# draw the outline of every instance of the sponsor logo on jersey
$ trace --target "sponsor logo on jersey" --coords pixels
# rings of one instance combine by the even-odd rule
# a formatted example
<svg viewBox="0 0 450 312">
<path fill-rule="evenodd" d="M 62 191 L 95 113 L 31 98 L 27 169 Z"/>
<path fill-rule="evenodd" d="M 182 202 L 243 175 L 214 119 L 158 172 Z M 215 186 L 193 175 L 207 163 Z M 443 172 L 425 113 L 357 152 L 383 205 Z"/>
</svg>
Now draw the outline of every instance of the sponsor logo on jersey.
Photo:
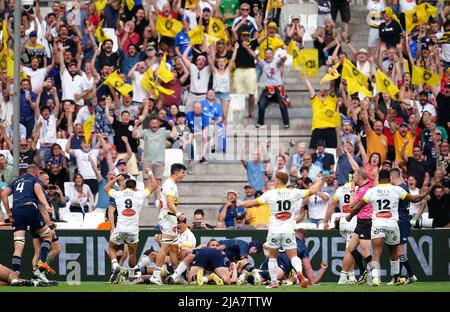
<svg viewBox="0 0 450 312">
<path fill-rule="evenodd" d="M 353 210 L 349 207 L 351 206 L 347 204 L 348 205 L 343 205 L 342 208 L 342 212 L 345 213 L 349 213 Z"/>
<path fill-rule="evenodd" d="M 290 218 L 292 214 L 289 212 L 280 212 L 275 215 L 276 219 L 281 220 L 279 221 L 284 221 L 289 219 Z"/>
<path fill-rule="evenodd" d="M 376 215 L 377 218 L 390 218 L 392 217 L 392 213 L 389 211 L 384 211 L 380 212 L 377 212 Z"/>
<path fill-rule="evenodd" d="M 122 211 L 122 215 L 128 217 L 134 216 L 136 214 L 135 210 L 131 209 L 126 209 Z"/>
<path fill-rule="evenodd" d="M 385 189 L 378 189 L 377 191 L 377 195 L 380 196 L 389 196 L 390 194 L 389 190 Z"/>
</svg>

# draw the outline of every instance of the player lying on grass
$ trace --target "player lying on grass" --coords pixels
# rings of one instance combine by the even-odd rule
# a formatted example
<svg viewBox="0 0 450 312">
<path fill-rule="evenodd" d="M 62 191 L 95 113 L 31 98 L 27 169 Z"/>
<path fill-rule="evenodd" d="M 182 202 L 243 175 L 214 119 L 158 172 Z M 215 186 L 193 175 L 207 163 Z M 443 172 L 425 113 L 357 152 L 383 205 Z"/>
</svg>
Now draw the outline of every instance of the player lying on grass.
<svg viewBox="0 0 450 312">
<path fill-rule="evenodd" d="M 32 282 L 28 280 L 22 279 L 19 278 L 19 272 L 15 272 L 7 267 L 0 264 L 0 286 L 8 286 L 6 285 L 15 286 L 33 286 Z"/>
</svg>

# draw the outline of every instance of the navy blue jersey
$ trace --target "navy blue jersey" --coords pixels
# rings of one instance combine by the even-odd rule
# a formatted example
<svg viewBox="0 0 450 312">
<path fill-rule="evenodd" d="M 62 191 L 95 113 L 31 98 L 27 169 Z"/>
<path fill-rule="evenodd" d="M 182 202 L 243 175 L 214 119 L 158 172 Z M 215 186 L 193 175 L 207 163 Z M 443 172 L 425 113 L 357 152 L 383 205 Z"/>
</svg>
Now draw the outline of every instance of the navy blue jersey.
<svg viewBox="0 0 450 312">
<path fill-rule="evenodd" d="M 34 191 L 34 186 L 36 183 L 40 184 L 39 180 L 33 176 L 27 173 L 15 179 L 9 184 L 9 188 L 12 190 L 13 200 L 13 208 L 17 208 L 32 203 L 37 203 L 38 199 Z"/>
<path fill-rule="evenodd" d="M 228 239 L 219 241 L 220 246 L 221 245 L 225 245 L 225 249 L 224 251 L 226 255 L 229 259 L 231 261 L 237 261 L 243 258 L 248 257 L 249 244 L 246 242 L 242 240 L 238 239 Z"/>
<path fill-rule="evenodd" d="M 298 238 L 296 238 L 297 250 L 297 255 L 300 259 L 309 258 L 309 252 L 304 242 Z"/>
<path fill-rule="evenodd" d="M 42 188 L 44 191 L 43 192 L 46 199 L 49 204 L 50 204 L 50 198 L 47 192 L 47 191 L 44 190 L 45 189 L 45 187 L 41 181 L 39 181 L 39 185 L 40 184 Z M 43 205 L 39 199 L 37 199 L 36 203 L 39 207 L 39 205 Z"/>
<path fill-rule="evenodd" d="M 196 251 L 196 255 L 192 266 L 197 266 L 209 271 L 212 271 L 220 267 L 226 267 L 225 263 L 226 259 L 222 253 L 222 252 L 216 249 L 212 248 L 206 248 Z"/>
<path fill-rule="evenodd" d="M 291 262 L 289 258 L 285 252 L 281 252 L 278 257 L 277 260 L 279 267 L 282 268 L 282 269 L 285 274 L 286 275 L 290 274 L 289 273 L 293 268 L 291 264 Z"/>
<path fill-rule="evenodd" d="M 405 200 L 400 200 L 398 206 L 399 222 L 405 222 L 405 221 L 409 222 L 409 202 Z M 399 186 L 407 192 L 409 192 L 409 188 L 408 188 L 407 184 L 403 183 L 399 185 Z"/>
</svg>

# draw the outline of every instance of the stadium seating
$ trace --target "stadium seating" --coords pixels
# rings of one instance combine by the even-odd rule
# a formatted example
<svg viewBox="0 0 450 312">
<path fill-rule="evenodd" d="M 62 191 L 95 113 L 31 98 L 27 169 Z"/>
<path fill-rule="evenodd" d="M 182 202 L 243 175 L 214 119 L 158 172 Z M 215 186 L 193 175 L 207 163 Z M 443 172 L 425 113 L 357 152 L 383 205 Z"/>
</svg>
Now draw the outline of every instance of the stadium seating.
<svg viewBox="0 0 450 312">
<path fill-rule="evenodd" d="M 164 176 L 167 177 L 170 175 L 170 168 L 172 164 L 177 163 L 183 163 L 183 151 L 180 149 L 166 149 L 165 152 L 165 165 Z"/>
<path fill-rule="evenodd" d="M 301 222 L 296 225 L 296 228 L 307 229 L 318 229 L 316 225 L 317 224 L 306 222 Z"/>
<path fill-rule="evenodd" d="M 88 213 L 85 214 L 83 224 L 82 223 L 82 228 L 89 229 L 97 229 L 98 225 L 103 222 L 105 221 L 105 210 L 101 209 L 96 209 L 98 210 Z"/>
<path fill-rule="evenodd" d="M 71 228 L 75 229 L 82 228 L 83 224 L 83 214 L 81 213 L 74 213 L 71 212 L 64 214 L 64 218 L 63 220 L 67 222 L 67 223 L 64 228 Z"/>
</svg>

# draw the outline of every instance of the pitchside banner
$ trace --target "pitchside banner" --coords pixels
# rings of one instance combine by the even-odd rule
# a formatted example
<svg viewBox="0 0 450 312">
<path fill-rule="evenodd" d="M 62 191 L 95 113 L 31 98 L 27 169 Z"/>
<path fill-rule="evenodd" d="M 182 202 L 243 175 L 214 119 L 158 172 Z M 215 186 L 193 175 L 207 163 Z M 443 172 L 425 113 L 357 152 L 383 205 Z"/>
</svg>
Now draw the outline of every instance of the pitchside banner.
<svg viewBox="0 0 450 312">
<path fill-rule="evenodd" d="M 57 272 L 56 279 L 76 283 L 80 281 L 107 281 L 111 272 L 111 268 L 108 253 L 108 245 L 109 231 L 83 230 L 62 230 L 57 232 L 61 247 L 59 258 L 55 259 L 51 265 Z M 408 240 L 407 256 L 410 260 L 413 270 L 420 281 L 450 281 L 450 230 L 442 229 L 436 230 L 413 230 Z M 326 231 L 308 231 L 307 245 L 309 252 L 313 269 L 317 275 L 321 262 L 327 263 L 329 267 L 323 281 L 337 281 L 341 269 L 345 246 L 345 242 L 336 230 L 327 232 Z M 266 230 L 246 230 L 238 231 L 216 230 L 194 231 L 197 240 L 197 244 L 206 243 L 211 239 L 239 238 L 248 241 L 255 239 L 264 242 L 267 234 Z M 0 263 L 10 267 L 13 250 L 12 232 L 8 230 L 0 230 L 1 251 L 0 256 Z M 158 250 L 159 246 L 152 236 L 160 232 L 148 230 L 141 230 L 138 253 L 139 257 L 148 249 Z M 31 261 L 33 254 L 33 249 L 30 236 L 27 236 L 26 248 L 22 259 L 23 277 L 31 277 Z M 389 275 L 388 251 L 385 247 L 382 257 L 382 276 Z M 257 266 L 261 263 L 264 257 L 261 252 L 253 258 Z"/>
</svg>

